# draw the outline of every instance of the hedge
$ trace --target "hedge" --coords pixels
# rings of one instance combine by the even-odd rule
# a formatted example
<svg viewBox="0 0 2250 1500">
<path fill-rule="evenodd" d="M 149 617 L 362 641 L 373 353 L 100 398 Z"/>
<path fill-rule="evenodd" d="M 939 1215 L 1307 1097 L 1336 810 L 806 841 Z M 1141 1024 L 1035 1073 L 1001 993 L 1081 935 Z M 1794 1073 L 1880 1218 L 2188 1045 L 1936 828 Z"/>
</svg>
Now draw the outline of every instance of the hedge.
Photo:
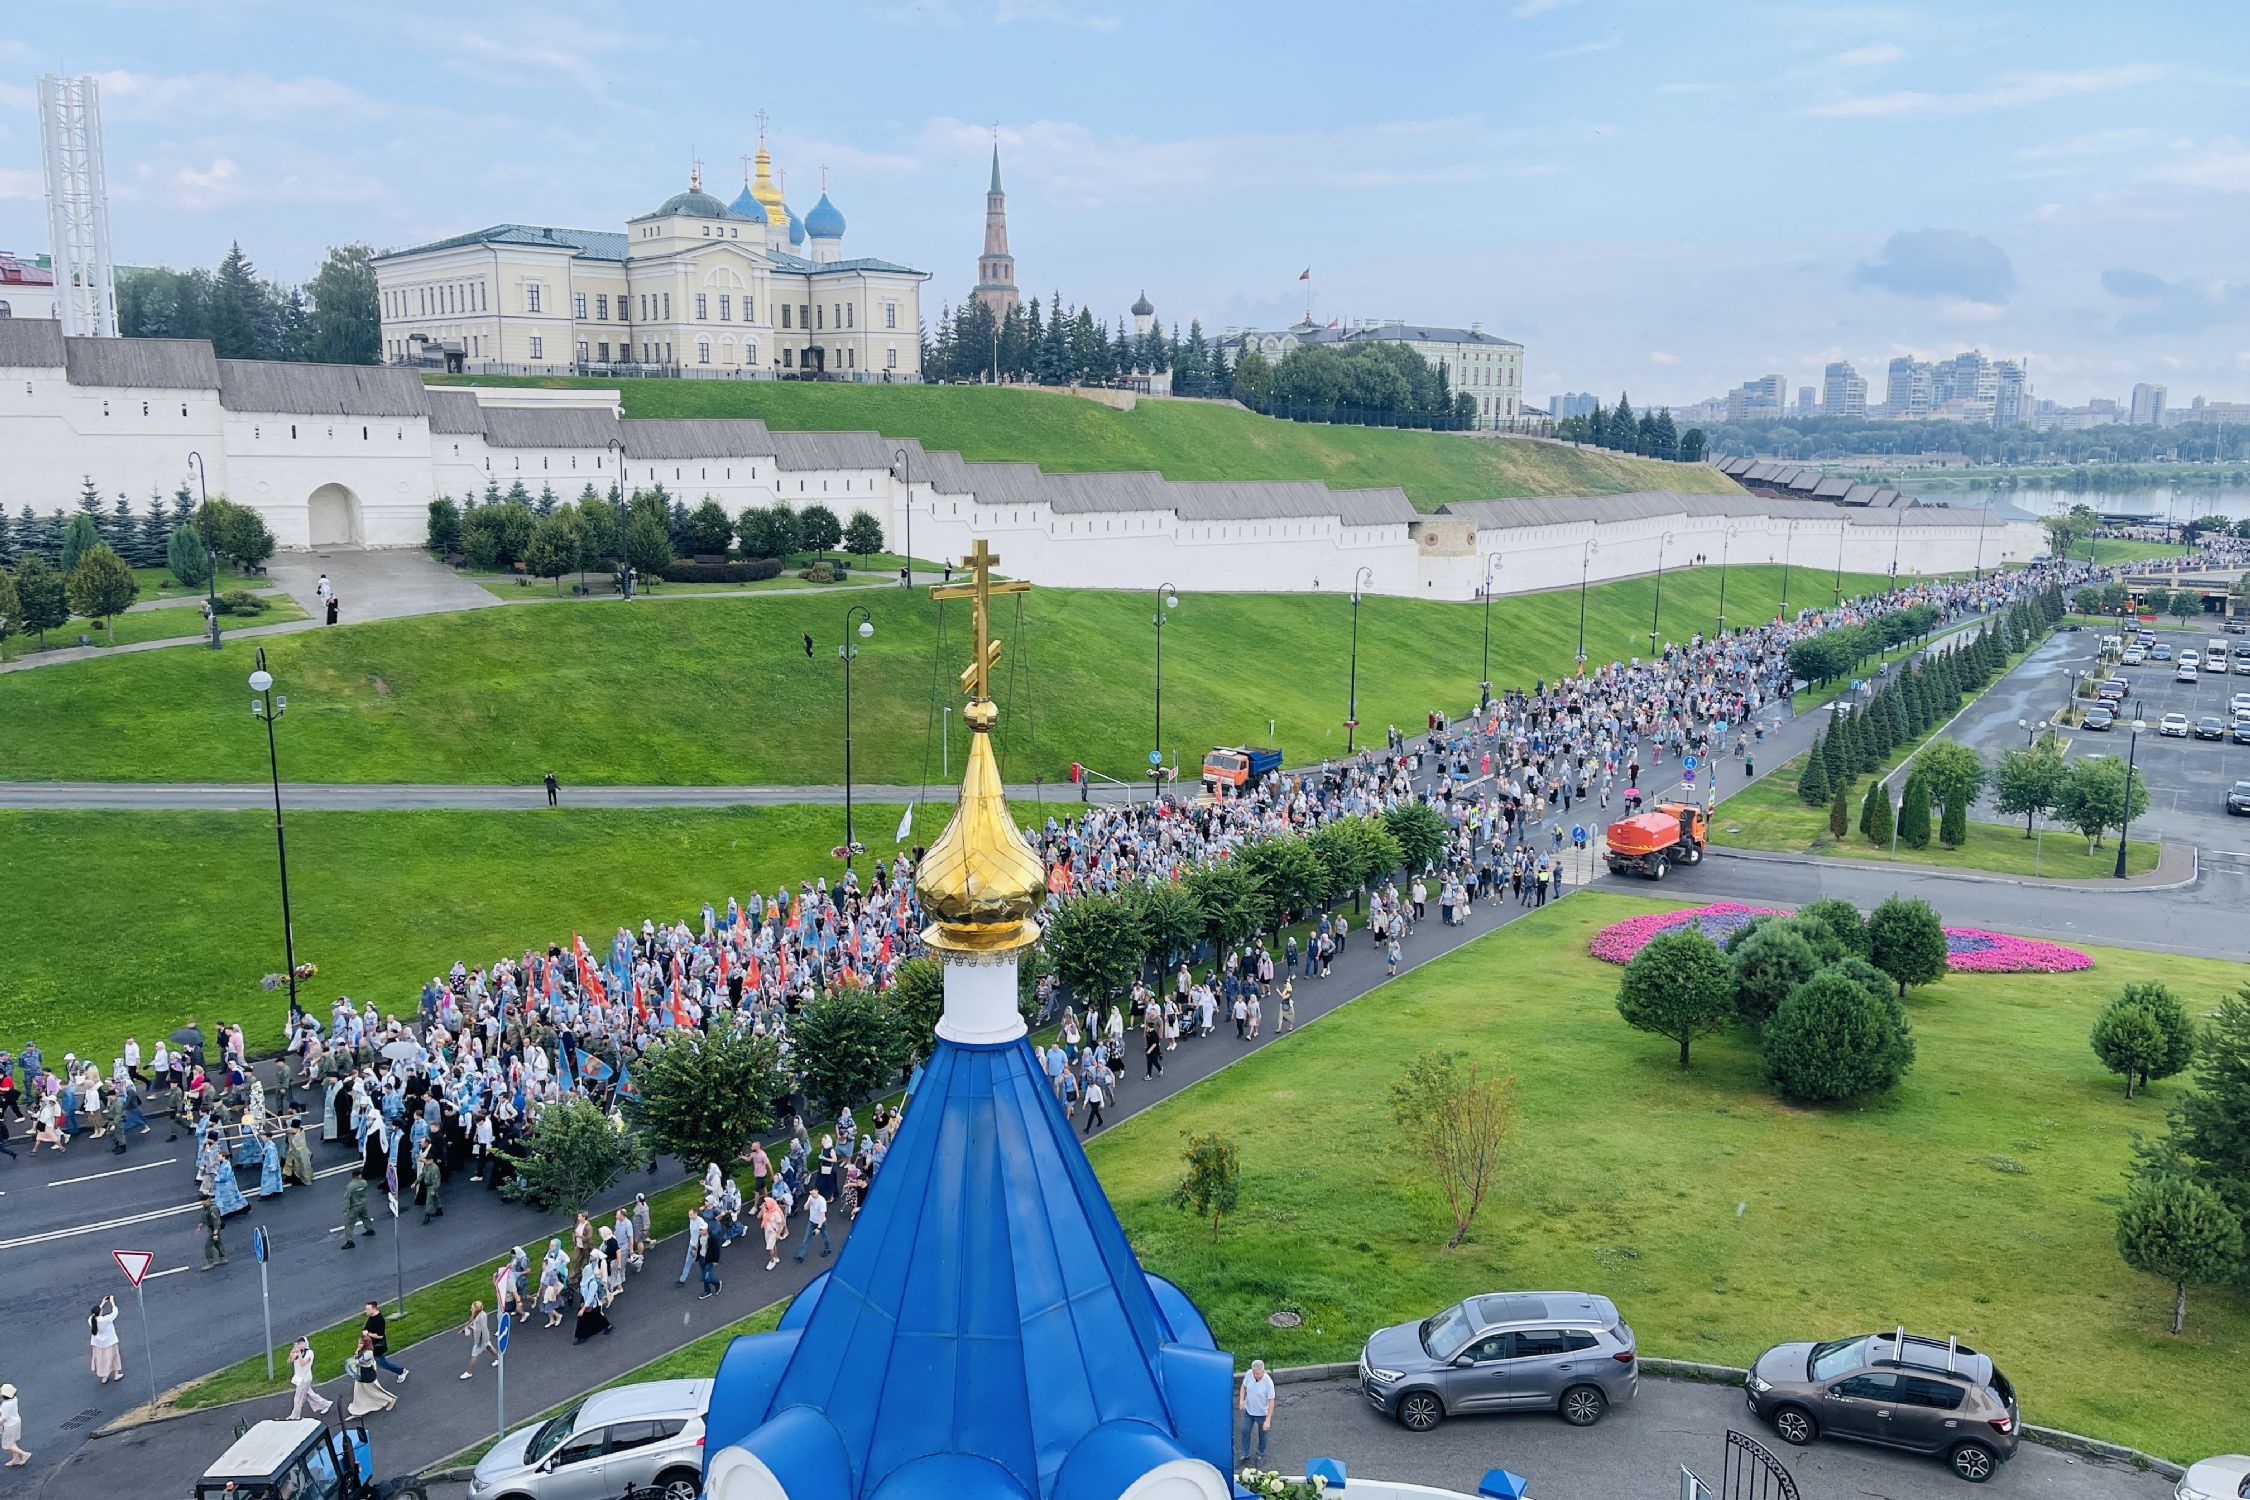
<svg viewBox="0 0 2250 1500">
<path fill-rule="evenodd" d="M 668 583 L 741 583 L 761 581 L 777 577 L 782 570 L 780 561 L 771 557 L 718 563 L 675 561 L 661 569 L 661 576 Z"/>
</svg>

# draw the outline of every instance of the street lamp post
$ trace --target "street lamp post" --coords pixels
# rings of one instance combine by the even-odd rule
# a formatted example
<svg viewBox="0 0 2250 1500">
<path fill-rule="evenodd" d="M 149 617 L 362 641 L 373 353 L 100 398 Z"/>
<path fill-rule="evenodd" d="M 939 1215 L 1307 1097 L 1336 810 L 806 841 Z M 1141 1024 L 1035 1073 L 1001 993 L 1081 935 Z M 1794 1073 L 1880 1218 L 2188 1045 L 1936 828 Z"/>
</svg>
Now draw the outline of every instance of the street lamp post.
<svg viewBox="0 0 2250 1500">
<path fill-rule="evenodd" d="M 1841 599 L 1841 572 L 1849 521 L 1839 517 L 1839 535 L 1837 556 L 1832 583 L 1832 609 L 1840 607 Z"/>
<path fill-rule="evenodd" d="M 894 452 L 894 457 L 900 466 L 905 493 L 905 523 L 904 550 L 905 562 L 902 570 L 901 587 L 911 588 L 911 571 L 914 558 L 911 541 L 912 498 L 910 466 L 910 453 L 901 446 Z"/>
<path fill-rule="evenodd" d="M 1660 629 L 1661 595 L 1664 553 L 1666 546 L 1674 537 L 1673 532 L 1667 531 L 1660 536 L 1655 577 L 1655 589 L 1650 636 L 1651 645 L 1650 656 L 1652 661 L 1657 658 Z"/>
<path fill-rule="evenodd" d="M 1794 531 L 1799 523 L 1793 519 L 1787 522 L 1785 533 L 1784 568 L 1784 578 L 1781 592 L 1780 613 L 1782 620 L 1786 621 L 1789 604 L 1789 584 Z"/>
<path fill-rule="evenodd" d="M 1501 553 L 1486 554 L 1482 586 L 1483 600 L 1483 647 L 1480 709 L 1491 702 L 1491 682 L 1489 664 L 1490 627 L 1490 611 L 1492 600 L 1492 575 L 1495 566 L 1503 561 Z"/>
<path fill-rule="evenodd" d="M 1586 593 L 1591 556 L 1599 551 L 1598 538 L 1588 537 L 1582 550 L 1581 584 L 1576 663 L 1582 677 L 1584 664 L 1587 659 L 1585 635 Z"/>
<path fill-rule="evenodd" d="M 1166 622 L 1168 610 L 1178 608 L 1180 602 L 1173 585 L 1166 581 L 1156 590 L 1157 602 L 1153 613 L 1155 678 L 1154 683 L 1154 735 L 1149 770 L 1154 801 L 1162 764 L 1161 723 L 1162 651 L 1162 630 Z"/>
<path fill-rule="evenodd" d="M 1974 581 L 1981 583 L 1981 557 L 1990 514 L 1989 502 L 1980 513 L 1977 541 L 1977 549 L 1974 568 Z"/>
<path fill-rule="evenodd" d="M 209 504 L 205 463 L 199 452 L 191 451 L 188 458 L 196 473 L 200 500 L 199 513 L 207 557 L 207 610 L 210 647 L 215 650 L 220 648 L 221 634 L 216 599 L 216 560 L 211 529 L 211 508 Z"/>
<path fill-rule="evenodd" d="M 617 454 L 619 466 L 612 488 L 613 502 L 617 511 L 619 554 L 618 582 L 621 598 L 630 598 L 630 581 L 631 577 L 628 541 L 629 531 L 627 521 L 628 506 L 624 487 L 626 452 L 624 440 L 620 435 L 608 440 L 606 446 Z"/>
<path fill-rule="evenodd" d="M 1725 632 L 1725 598 L 1727 577 L 1728 559 L 1731 548 L 1731 541 L 1738 528 L 1730 525 L 1724 529 L 1722 543 L 1722 561 L 1717 624 L 1718 632 L 1722 637 Z"/>
<path fill-rule="evenodd" d="M 2131 723 L 2127 776 L 2125 780 L 2118 851 L 2112 878 L 2124 879 L 2127 873 L 2127 856 L 2131 811 L 2131 800 L 2139 735 L 2147 728 L 2144 720 L 2137 718 Z"/>
<path fill-rule="evenodd" d="M 274 724 L 286 711 L 286 696 L 272 691 L 275 680 L 268 669 L 264 647 L 256 650 L 255 669 L 247 681 L 254 694 L 251 705 L 253 714 L 264 721 L 268 740 L 270 770 L 274 803 L 276 836 L 291 1023 L 293 1027 L 300 1013 L 297 991 L 297 967 L 294 959 L 293 940 L 281 799 L 278 776 L 278 755 Z"/>
<path fill-rule="evenodd" d="M 1894 553 L 1890 568 L 1890 588 L 1895 593 L 1899 565 L 1900 545 L 1902 539 L 1903 521 L 1907 508 L 1901 505 L 1897 510 L 1897 519 L 1894 525 Z"/>
<path fill-rule="evenodd" d="M 851 723 L 852 699 L 852 666 L 859 649 L 852 641 L 854 616 L 859 618 L 857 632 L 860 639 L 871 638 L 874 632 L 870 610 L 863 604 L 854 604 L 847 609 L 843 639 L 838 651 L 844 667 L 844 739 L 845 837 L 844 846 L 847 869 L 851 868 L 859 846 L 855 838 L 853 818 L 852 732 Z"/>
<path fill-rule="evenodd" d="M 1355 572 L 1351 593 L 1352 624 L 1351 637 L 1351 661 L 1348 694 L 1348 710 L 1345 725 L 1347 732 L 1347 757 L 1354 752 L 1356 741 L 1357 712 L 1356 705 L 1356 670 L 1360 604 L 1363 581 L 1372 583 L 1372 568 L 1363 566 Z"/>
</svg>

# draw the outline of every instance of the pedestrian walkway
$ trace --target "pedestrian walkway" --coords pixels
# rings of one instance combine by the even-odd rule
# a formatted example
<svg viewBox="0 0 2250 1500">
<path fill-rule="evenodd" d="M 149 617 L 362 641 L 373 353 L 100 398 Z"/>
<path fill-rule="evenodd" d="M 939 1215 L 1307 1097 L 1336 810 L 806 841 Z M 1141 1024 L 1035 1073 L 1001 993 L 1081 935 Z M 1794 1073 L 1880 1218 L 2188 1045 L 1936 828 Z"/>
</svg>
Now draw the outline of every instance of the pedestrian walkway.
<svg viewBox="0 0 2250 1500">
<path fill-rule="evenodd" d="M 275 587 L 287 591 L 315 621 L 325 621 L 325 602 L 318 594 L 318 579 L 325 574 L 340 607 L 340 624 L 495 607 L 502 602 L 496 595 L 446 567 L 418 548 L 335 548 L 277 553 L 267 567 Z"/>
</svg>

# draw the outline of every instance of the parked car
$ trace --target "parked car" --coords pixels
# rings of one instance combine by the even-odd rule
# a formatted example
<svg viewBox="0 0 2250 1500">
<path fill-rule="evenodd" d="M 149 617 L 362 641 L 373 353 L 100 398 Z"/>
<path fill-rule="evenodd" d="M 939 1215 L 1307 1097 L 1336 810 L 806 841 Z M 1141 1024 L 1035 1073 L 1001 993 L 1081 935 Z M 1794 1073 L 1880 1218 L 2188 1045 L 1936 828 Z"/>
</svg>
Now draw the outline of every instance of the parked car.
<svg viewBox="0 0 2250 1500">
<path fill-rule="evenodd" d="M 2120 677 L 2114 677 L 2097 685 L 2096 692 L 2097 699 L 2110 702 L 2121 702 L 2130 692 L 2130 681 Z"/>
<path fill-rule="evenodd" d="M 2202 659 L 2199 669 L 2208 674 L 2225 674 L 2228 670 L 2228 656 L 2221 652 L 2209 652 Z"/>
<path fill-rule="evenodd" d="M 2195 684 L 2198 680 L 2198 670 L 2195 666 L 2183 663 L 2176 669 L 2174 682 L 2185 684 Z"/>
<path fill-rule="evenodd" d="M 2110 731 L 2116 720 L 2115 713 L 2107 706 L 2097 704 L 2087 709 L 2081 722 L 2081 728 L 2092 731 Z"/>
<path fill-rule="evenodd" d="M 2240 620 L 2230 620 L 2223 627 L 2224 633 L 2238 635 L 2245 634 L 2250 627 Z"/>
<path fill-rule="evenodd" d="M 2237 1454 L 2216 1456 L 2191 1465 L 2182 1476 L 2174 1491 L 2175 1500 L 2236 1500 L 2240 1497 L 2250 1497 L 2250 1456 Z"/>
<path fill-rule="evenodd" d="M 476 1465 L 468 1492 L 477 1500 L 592 1500 L 651 1485 L 661 1489 L 665 1500 L 693 1500 L 700 1493 L 704 1420 L 712 1383 L 707 1380 L 666 1380 L 629 1384 L 591 1393 L 546 1419 L 515 1430 L 501 1439 Z"/>
<path fill-rule="evenodd" d="M 2160 662 L 2173 660 L 2173 648 L 2168 644 L 2159 643 L 2151 647 L 2150 656 L 2152 660 Z"/>
<path fill-rule="evenodd" d="M 2163 737 L 2189 737 L 2192 731 L 2192 723 L 2184 713 L 2172 712 L 2164 715 L 2159 724 L 2159 734 Z"/>
<path fill-rule="evenodd" d="M 2225 738 L 2228 728 L 2226 721 L 2216 716 L 2203 716 L 2196 721 L 2194 728 L 2194 737 L 2199 740 L 2221 741 Z"/>
<path fill-rule="evenodd" d="M 2136 645 L 2128 648 L 2122 653 L 2121 660 L 2124 665 L 2139 665 L 2147 661 L 2147 654 L 2144 649 Z"/>
<path fill-rule="evenodd" d="M 2231 815 L 2250 815 L 2250 779 L 2234 783 L 2226 798 L 2226 811 Z"/>
<path fill-rule="evenodd" d="M 1944 1456 L 1958 1477 L 1981 1484 L 2015 1453 L 2020 1435 L 2015 1391 L 1988 1356 L 1954 1342 L 1911 1336 L 1901 1330 L 1824 1342 L 1781 1344 L 1760 1355 L 1745 1380 L 1746 1401 L 1754 1415 L 1770 1423 L 1785 1442 L 1802 1447 L 1825 1435 Z"/>
<path fill-rule="evenodd" d="M 1412 1431 L 1427 1432 L 1449 1415 L 1507 1411 L 1553 1411 L 1575 1426 L 1597 1423 L 1611 1404 L 1637 1393 L 1638 1369 L 1635 1336 L 1608 1297 L 1577 1292 L 1512 1292 L 1470 1297 L 1420 1322 L 1376 1330 L 1363 1347 L 1359 1373 L 1363 1395 L 1381 1411 Z"/>
<path fill-rule="evenodd" d="M 2236 714 L 2231 727 L 2230 733 L 2234 744 L 2250 745 L 2250 713 Z"/>
<path fill-rule="evenodd" d="M 2231 712 L 2235 714 L 2250 712 L 2250 692 L 2238 692 L 2231 696 L 2229 707 Z"/>
<path fill-rule="evenodd" d="M 2183 648 L 2178 654 L 2178 664 L 2182 667 L 2198 667 L 2201 662 L 2201 654 L 2194 648 Z"/>
</svg>

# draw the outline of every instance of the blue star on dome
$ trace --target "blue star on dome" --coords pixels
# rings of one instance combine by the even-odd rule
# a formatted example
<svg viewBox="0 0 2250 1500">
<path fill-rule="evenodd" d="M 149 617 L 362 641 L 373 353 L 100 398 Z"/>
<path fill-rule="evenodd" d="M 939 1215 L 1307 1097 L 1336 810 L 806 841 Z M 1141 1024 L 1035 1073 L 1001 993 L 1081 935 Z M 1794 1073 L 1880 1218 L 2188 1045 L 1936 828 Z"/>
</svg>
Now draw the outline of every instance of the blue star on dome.
<svg viewBox="0 0 2250 1500">
<path fill-rule="evenodd" d="M 844 216 L 835 207 L 824 191 L 819 200 L 804 221 L 806 231 L 812 238 L 839 239 L 843 236 L 846 226 Z"/>
</svg>

